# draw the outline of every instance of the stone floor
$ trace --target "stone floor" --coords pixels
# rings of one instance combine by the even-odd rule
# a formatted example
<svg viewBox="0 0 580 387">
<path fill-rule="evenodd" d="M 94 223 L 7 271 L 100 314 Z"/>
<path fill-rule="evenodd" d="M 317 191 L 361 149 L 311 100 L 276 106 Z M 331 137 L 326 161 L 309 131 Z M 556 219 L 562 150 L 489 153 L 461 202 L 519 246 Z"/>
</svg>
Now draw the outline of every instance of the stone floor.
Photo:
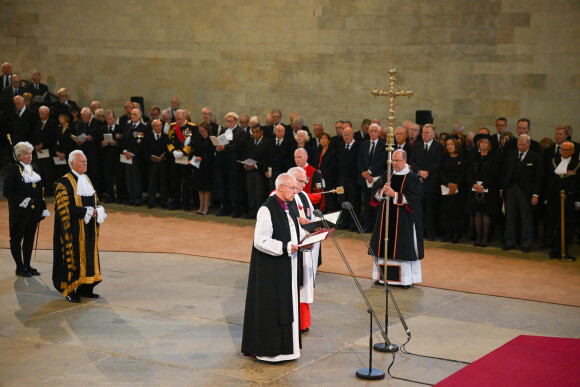
<svg viewBox="0 0 580 387">
<path fill-rule="evenodd" d="M 51 282 L 51 251 L 39 251 L 34 265 L 43 275 L 27 279 L 14 276 L 14 265 L 8 250 L 0 248 L 0 386 L 73 385 L 190 385 L 351 386 L 366 383 L 355 377 L 356 370 L 368 366 L 369 318 L 366 307 L 352 279 L 341 275 L 320 273 L 317 282 L 315 301 L 312 307 L 313 324 L 309 333 L 304 335 L 300 360 L 273 365 L 241 357 L 240 348 L 248 264 L 223 260 L 173 254 L 101 253 L 104 282 L 95 289 L 102 297 L 95 301 L 72 304 L 64 300 L 54 289 Z M 471 362 L 521 334 L 580 338 L 580 308 L 458 292 L 417 286 L 405 291 L 394 286 L 392 290 L 413 337 L 406 349 L 410 352 Z M 433 384 L 461 369 L 463 364 L 408 355 L 398 352 L 391 370 L 392 375 Z M 373 286 L 371 280 L 360 278 L 360 285 L 384 324 L 384 289 Z M 406 336 L 391 303 L 389 311 L 389 337 L 397 344 L 403 343 Z M 386 372 L 392 360 L 392 355 L 373 352 L 373 366 Z M 388 376 L 377 384 L 395 386 L 410 386 L 415 384 Z"/>
</svg>

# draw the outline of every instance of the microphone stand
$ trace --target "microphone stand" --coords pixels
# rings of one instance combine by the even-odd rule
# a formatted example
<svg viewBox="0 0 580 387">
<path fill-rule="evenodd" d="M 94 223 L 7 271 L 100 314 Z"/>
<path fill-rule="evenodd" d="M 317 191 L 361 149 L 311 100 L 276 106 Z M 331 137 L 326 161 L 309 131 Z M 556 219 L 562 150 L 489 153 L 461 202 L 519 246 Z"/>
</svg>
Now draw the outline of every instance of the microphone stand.
<svg viewBox="0 0 580 387">
<path fill-rule="evenodd" d="M 384 282 L 386 294 L 385 328 L 386 333 L 388 337 L 388 298 L 390 298 L 398 315 L 400 321 L 407 335 L 408 341 L 411 339 L 411 333 L 392 293 L 386 279 L 386 271 L 381 271 L 377 261 L 373 258 L 372 260 L 379 274 L 380 279 Z M 362 226 L 354 211 L 352 204 L 349 202 L 342 202 L 342 208 L 348 210 L 359 232 L 363 236 L 363 240 L 368 250 L 374 258 L 375 254 L 370 245 L 363 231 Z M 385 341 L 385 343 L 378 343 L 374 345 L 374 349 L 381 352 L 397 352 L 400 348 L 395 344 Z M 386 257 L 385 259 L 385 267 L 386 265 Z"/>
<path fill-rule="evenodd" d="M 335 246 L 347 268 L 355 284 L 367 306 L 370 317 L 370 330 L 369 337 L 370 335 L 369 352 L 369 368 L 361 368 L 356 371 L 356 376 L 365 380 L 379 380 L 385 377 L 384 371 L 372 367 L 373 329 L 373 319 L 380 330 L 380 331 L 386 343 L 390 346 L 392 346 L 387 336 L 385 331 L 381 325 L 378 318 L 351 267 L 336 239 L 331 232 L 330 236 Z M 314 210 L 314 215 L 322 219 L 322 223 L 327 230 L 329 225 L 320 210 Z"/>
</svg>

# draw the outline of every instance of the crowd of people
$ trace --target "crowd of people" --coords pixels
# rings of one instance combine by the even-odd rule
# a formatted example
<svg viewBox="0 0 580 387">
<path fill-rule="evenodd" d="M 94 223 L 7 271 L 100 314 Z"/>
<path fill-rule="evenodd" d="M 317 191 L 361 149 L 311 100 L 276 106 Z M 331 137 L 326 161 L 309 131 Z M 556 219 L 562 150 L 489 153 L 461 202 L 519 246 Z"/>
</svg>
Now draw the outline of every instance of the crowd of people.
<svg viewBox="0 0 580 387">
<path fill-rule="evenodd" d="M 314 206 L 326 212 L 340 210 L 342 201 L 350 202 L 365 232 L 372 232 L 377 212 L 370 204 L 372 184 L 386 171 L 388 156 L 386 148 L 387 130 L 380 120 L 364 119 L 356 129 L 349 120 L 337 120 L 332 131 L 315 122 L 311 130 L 297 112 L 290 114 L 285 124 L 280 109 L 272 109 L 262 124 L 259 116 L 230 112 L 217 120 L 208 106 L 202 109 L 200 123 L 193 123 L 192 114 L 182 107 L 178 97 L 171 98 L 166 109 L 152 105 L 147 116 L 138 102 L 127 101 L 120 117 L 97 101 L 81 108 L 72 100 L 66 87 L 57 90 L 57 100 L 52 102 L 39 72 L 35 72 L 26 86 L 22 86 L 20 78 L 6 62 L 2 67 L 1 115 L 3 156 L 7 157 L 6 134 L 10 134 L 13 144 L 24 141 L 34 145 L 33 158 L 39 169 L 47 196 L 54 195 L 54 182 L 70 170 L 66 161 L 72 150 L 81 149 L 88 159 L 88 174 L 101 201 L 135 206 L 143 205 L 188 211 L 197 208 L 197 214 L 206 215 L 213 207 L 217 216 L 255 218 L 261 205 L 275 188 L 276 178 L 293 166 L 303 167 L 308 172 L 306 192 L 311 193 Z M 466 133 L 462 124 L 456 124 L 452 130 L 437 132 L 431 123 L 420 125 L 407 120 L 394 131 L 394 148 L 405 150 L 411 171 L 419 175 L 422 185 L 422 203 L 425 239 L 456 243 L 466 236 L 466 230 L 474 229 L 474 245 L 484 247 L 493 238 L 501 240 L 506 251 L 518 245 L 523 252 L 529 252 L 533 239 L 538 238 L 538 224 L 543 224 L 542 244 L 553 257 L 568 253 L 560 251 L 559 235 L 561 191 L 565 191 L 566 239 L 571 240 L 579 200 L 575 173 L 578 168 L 579 144 L 571 141 L 572 127 L 565 125 L 557 126 L 553 139 L 544 139 L 538 143 L 530 137 L 531 121 L 524 118 L 517 121 L 514 134 L 508 130 L 508 121 L 502 117 L 496 120 L 494 133 L 485 128 Z M 356 224 L 345 211 L 337 227 L 357 232 Z M 344 194 L 332 193 L 336 187 L 344 187 Z"/>
</svg>

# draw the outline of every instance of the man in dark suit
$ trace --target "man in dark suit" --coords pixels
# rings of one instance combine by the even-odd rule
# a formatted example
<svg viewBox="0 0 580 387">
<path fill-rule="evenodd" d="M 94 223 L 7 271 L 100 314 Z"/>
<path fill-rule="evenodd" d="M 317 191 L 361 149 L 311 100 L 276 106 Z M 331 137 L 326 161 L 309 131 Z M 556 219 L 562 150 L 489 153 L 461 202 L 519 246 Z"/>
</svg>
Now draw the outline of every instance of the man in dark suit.
<svg viewBox="0 0 580 387">
<path fill-rule="evenodd" d="M 131 113 L 131 120 L 124 129 L 122 139 L 123 143 L 120 148 L 125 156 L 131 163 L 125 163 L 125 176 L 129 198 L 129 201 L 124 204 L 127 206 L 132 206 L 139 207 L 141 203 L 143 189 L 142 184 L 143 152 L 143 140 L 145 136 L 146 126 L 141 123 L 141 110 L 134 108 Z"/>
<path fill-rule="evenodd" d="M 143 150 L 144 158 L 147 165 L 148 177 L 148 208 L 154 208 L 157 193 L 159 193 L 161 207 L 167 207 L 168 197 L 168 170 L 167 151 L 168 139 L 167 135 L 163 133 L 162 121 L 155 119 L 151 122 L 152 130 L 145 134 Z"/>
<path fill-rule="evenodd" d="M 20 76 L 17 74 L 12 74 L 11 79 L 11 85 L 2 89 L 1 94 L 2 98 L 7 101 L 14 111 L 14 97 L 18 95 L 22 96 L 26 90 L 20 85 Z"/>
<path fill-rule="evenodd" d="M 50 119 L 50 109 L 46 106 L 39 107 L 39 119 L 35 121 L 33 129 L 32 144 L 35 148 L 36 159 L 36 163 L 39 168 L 40 174 L 44 182 L 46 196 L 52 196 L 54 189 L 53 185 L 54 181 L 54 163 L 52 157 L 56 156 L 55 152 L 57 124 L 55 120 Z"/>
<path fill-rule="evenodd" d="M 374 225 L 376 216 L 376 212 L 374 207 L 370 205 L 372 184 L 376 180 L 386 171 L 387 159 L 388 156 L 386 151 L 385 142 L 379 138 L 380 126 L 377 124 L 372 124 L 369 128 L 369 139 L 361 144 L 358 156 L 357 164 L 358 174 L 358 182 L 361 187 L 364 209 L 363 228 L 364 232 L 372 232 Z M 343 132 L 346 129 L 343 125 Z"/>
<path fill-rule="evenodd" d="M 271 116 L 272 124 L 267 126 L 263 127 L 264 135 L 267 138 L 274 138 L 274 129 L 279 125 L 283 125 L 286 130 L 286 137 L 292 139 L 293 137 L 292 132 L 293 130 L 291 126 L 283 124 L 281 121 L 282 114 L 280 109 L 273 109 L 271 112 Z"/>
<path fill-rule="evenodd" d="M 49 93 L 48 86 L 40 82 L 41 80 L 41 74 L 39 71 L 35 71 L 32 75 L 31 81 L 26 87 L 26 91 L 32 94 L 35 98 L 35 103 L 42 105 L 47 105 L 50 101 L 50 97 Z"/>
<path fill-rule="evenodd" d="M 131 101 L 126 101 L 125 105 L 124 106 L 125 114 L 119 117 L 117 123 L 121 128 L 125 128 L 130 121 L 131 123 L 131 113 L 132 111 L 135 107 L 133 102 Z"/>
<path fill-rule="evenodd" d="M 542 187 L 542 160 L 540 154 L 530 149 L 531 140 L 527 134 L 518 135 L 517 150 L 512 151 L 506 155 L 504 165 L 504 173 L 500 183 L 500 194 L 505 202 L 506 221 L 504 250 L 510 250 L 515 246 L 518 236 L 517 230 L 521 228 L 521 250 L 525 253 L 529 252 L 534 236 L 533 207 L 537 205 Z"/>
<path fill-rule="evenodd" d="M 269 186 L 269 191 L 275 190 L 275 180 L 280 174 L 286 172 L 290 167 L 294 166 L 293 141 L 285 140 L 285 134 L 286 128 L 282 125 L 277 125 L 274 132 L 274 137 L 268 145 L 268 157 L 267 162 L 268 172 L 267 174 Z"/>
<path fill-rule="evenodd" d="M 210 126 L 211 130 L 208 134 L 211 136 L 217 136 L 220 128 L 220 126 L 216 123 L 212 121 L 212 112 L 210 108 L 205 106 L 202 110 L 202 122 L 206 122 L 205 123 Z"/>
<path fill-rule="evenodd" d="M 8 62 L 4 62 L 2 65 L 2 75 L 0 78 L 0 89 L 11 86 L 11 82 L 12 71 L 11 64 Z"/>
<path fill-rule="evenodd" d="M 518 149 L 518 137 L 523 134 L 529 135 L 531 128 L 531 123 L 529 119 L 525 118 L 522 118 L 518 120 L 516 129 L 517 135 L 516 137 L 508 141 L 505 145 L 505 152 L 514 151 Z M 539 143 L 530 137 L 530 149 L 535 152 L 540 153 Z"/>
<path fill-rule="evenodd" d="M 438 210 L 441 193 L 439 173 L 443 157 L 443 147 L 438 141 L 434 140 L 435 136 L 434 128 L 432 124 L 425 124 L 422 131 L 422 140 L 416 142 L 413 147 L 411 163 L 412 171 L 419 175 L 423 184 L 423 190 L 424 194 L 422 203 L 424 232 L 424 236 L 430 240 L 434 240 L 437 228 Z"/>
<path fill-rule="evenodd" d="M 360 219 L 361 205 L 361 187 L 358 182 L 359 175 L 357 165 L 360 146 L 361 142 L 354 140 L 354 136 L 352 128 L 348 128 L 342 131 L 343 143 L 341 147 L 337 147 L 337 186 L 344 186 L 344 194 L 338 197 L 351 203 L 355 216 Z M 356 223 L 352 218 L 349 211 L 345 210 L 342 214 L 342 221 L 338 228 L 347 229 L 351 231 L 356 231 Z"/>
<path fill-rule="evenodd" d="M 225 115 L 227 127 L 221 129 L 219 135 L 224 134 L 229 142 L 226 146 L 222 145 L 216 147 L 216 155 L 214 167 L 215 175 L 214 181 L 215 187 L 214 192 L 214 196 L 222 202 L 222 208 L 215 216 L 225 216 L 231 214 L 233 218 L 237 218 L 241 217 L 242 184 L 241 180 L 243 177 L 243 168 L 239 161 L 245 145 L 245 135 L 241 129 L 237 125 L 239 117 L 235 112 L 230 112 Z"/>
<path fill-rule="evenodd" d="M 115 123 L 116 119 L 114 112 L 108 109 L 105 114 L 106 124 L 103 129 L 103 139 L 101 143 L 103 162 L 103 174 L 104 180 L 103 189 L 107 196 L 105 203 L 113 203 L 116 198 L 117 203 L 121 203 L 123 195 L 126 193 L 126 186 L 122 164 L 120 162 L 120 157 L 121 151 L 120 147 L 123 141 L 123 131 L 121 127 Z M 110 134 L 111 140 L 105 140 L 105 133 L 108 139 Z"/>
<path fill-rule="evenodd" d="M 550 168 L 545 176 L 544 193 L 543 197 L 547 200 L 546 217 L 544 229 L 544 245 L 551 248 L 549 255 L 552 258 L 559 258 L 563 256 L 569 259 L 574 259 L 568 253 L 568 249 L 572 239 L 576 217 L 575 213 L 579 210 L 578 204 L 580 201 L 580 187 L 579 174 L 580 165 L 578 157 L 575 155 L 575 151 L 573 143 L 569 141 L 564 141 L 561 145 L 560 154 L 553 156 L 550 162 Z M 562 208 L 561 197 L 561 191 L 564 191 L 564 231 L 565 235 L 564 242 L 564 251 L 562 251 L 561 226 L 562 222 L 561 217 Z"/>
<path fill-rule="evenodd" d="M 77 104 L 69 99 L 70 93 L 67 88 L 62 88 L 57 91 L 58 100 L 59 101 L 55 102 L 51 110 L 51 112 L 53 119 L 58 120 L 58 116 L 61 114 L 69 115 L 73 109 L 80 111 L 80 109 Z"/>
<path fill-rule="evenodd" d="M 407 159 L 412 159 L 412 146 L 410 146 L 407 140 L 407 130 L 402 126 L 400 126 L 395 129 L 394 133 L 395 145 L 395 150 L 400 149 L 405 150 L 407 155 Z"/>
<path fill-rule="evenodd" d="M 35 120 L 34 115 L 31 110 L 27 109 L 24 103 L 24 97 L 17 95 L 12 99 L 15 106 L 15 112 L 13 116 L 11 129 L 10 132 L 13 145 L 24 141 L 33 142 L 33 127 Z"/>
<path fill-rule="evenodd" d="M 356 132 L 354 135 L 354 140 L 360 143 L 368 139 L 368 131 L 370 126 L 372 122 L 370 119 L 366 118 L 362 120 L 360 131 Z"/>
<path fill-rule="evenodd" d="M 496 134 L 492 135 L 491 136 L 491 143 L 493 151 L 502 149 L 500 139 L 501 136 L 505 131 L 507 127 L 507 119 L 503 117 L 498 117 L 495 122 Z"/>
<path fill-rule="evenodd" d="M 268 150 L 270 149 L 269 144 L 270 140 L 264 138 L 261 126 L 257 117 L 252 117 L 249 121 L 252 135 L 252 139 L 246 143 L 246 147 L 243 159 L 251 159 L 256 161 L 256 164 L 250 165 L 244 165 L 246 177 L 246 182 L 248 202 L 248 214 L 243 218 L 248 219 L 255 218 L 258 210 L 267 197 L 267 179 L 266 181 Z"/>
<path fill-rule="evenodd" d="M 83 151 L 87 159 L 87 174 L 91 179 L 98 194 L 102 194 L 102 169 L 101 146 L 103 129 L 104 123 L 94 118 L 90 109 L 84 106 L 81 111 L 82 124 L 78 128 L 75 134 L 78 137 L 84 134 L 87 137 L 83 140 L 75 140 L 79 149 Z"/>
</svg>

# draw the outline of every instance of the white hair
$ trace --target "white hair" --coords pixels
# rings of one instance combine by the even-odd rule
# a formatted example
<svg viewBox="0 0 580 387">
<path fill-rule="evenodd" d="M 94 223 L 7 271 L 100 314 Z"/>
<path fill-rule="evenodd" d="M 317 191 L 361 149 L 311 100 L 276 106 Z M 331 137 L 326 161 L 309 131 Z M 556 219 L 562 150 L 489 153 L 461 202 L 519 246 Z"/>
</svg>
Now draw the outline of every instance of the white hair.
<svg viewBox="0 0 580 387">
<path fill-rule="evenodd" d="M 291 175 L 288 173 L 282 173 L 276 178 L 275 183 L 275 187 L 277 191 L 281 185 L 289 180 L 295 180 L 295 177 Z"/>
<path fill-rule="evenodd" d="M 31 152 L 35 148 L 28 142 L 25 141 L 17 143 L 14 147 L 14 152 L 17 158 L 19 158 L 22 153 L 27 152 Z"/>
<path fill-rule="evenodd" d="M 286 173 L 296 178 L 298 177 L 297 175 L 301 173 L 307 174 L 306 173 L 306 171 L 301 167 L 291 167 Z"/>
<path fill-rule="evenodd" d="M 76 160 L 76 156 L 78 155 L 82 155 L 85 156 L 83 152 L 84 151 L 78 150 L 74 150 L 69 154 L 68 161 L 69 166 L 72 166 L 72 162 Z"/>
</svg>

